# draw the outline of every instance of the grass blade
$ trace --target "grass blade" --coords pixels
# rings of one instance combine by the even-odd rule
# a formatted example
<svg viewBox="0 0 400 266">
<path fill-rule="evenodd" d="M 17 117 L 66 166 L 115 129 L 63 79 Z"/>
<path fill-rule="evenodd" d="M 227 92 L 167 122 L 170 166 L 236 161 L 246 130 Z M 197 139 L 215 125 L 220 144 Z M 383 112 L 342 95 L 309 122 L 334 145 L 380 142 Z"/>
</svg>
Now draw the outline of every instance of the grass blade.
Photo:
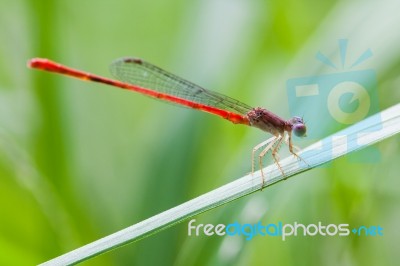
<svg viewBox="0 0 400 266">
<path fill-rule="evenodd" d="M 180 205 L 145 220 L 129 227 L 55 258 L 40 265 L 68 265 L 77 263 L 106 252 L 126 244 L 137 241 L 201 213 L 260 190 L 262 182 L 259 171 L 253 175 L 250 174 L 243 177 Z M 263 187 L 267 187 L 292 176 L 333 160 L 349 153 L 366 147 L 400 132 L 400 103 L 387 109 L 318 142 L 311 145 L 298 154 L 308 163 L 299 162 L 294 156 L 290 156 L 280 161 L 287 176 L 283 177 L 275 165 L 270 165 L 264 169 L 264 173 L 269 173 Z M 321 148 L 321 143 L 330 143 L 335 143 L 327 147 Z"/>
</svg>

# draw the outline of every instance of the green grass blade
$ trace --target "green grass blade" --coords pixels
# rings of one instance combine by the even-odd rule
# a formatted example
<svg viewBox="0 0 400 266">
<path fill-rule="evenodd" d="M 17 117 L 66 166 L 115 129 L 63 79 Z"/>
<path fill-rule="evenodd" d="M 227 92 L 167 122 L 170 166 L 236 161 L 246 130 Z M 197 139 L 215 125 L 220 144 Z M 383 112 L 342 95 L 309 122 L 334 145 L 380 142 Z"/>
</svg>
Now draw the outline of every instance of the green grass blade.
<svg viewBox="0 0 400 266">
<path fill-rule="evenodd" d="M 161 213 L 136 224 L 86 245 L 46 262 L 40 265 L 68 265 L 78 263 L 121 246 L 141 239 L 181 222 L 198 214 L 217 207 L 229 202 L 250 194 L 260 189 L 262 182 L 259 171 L 253 175 L 249 174 L 232 182 L 200 196 L 187 202 Z M 307 162 L 307 164 L 299 162 L 294 156 L 290 156 L 280 161 L 282 167 L 286 174 L 285 178 L 274 164 L 264 168 L 264 173 L 268 173 L 264 187 L 267 187 L 292 176 L 333 160 L 349 153 L 366 147 L 400 132 L 400 103 L 390 108 L 364 120 L 318 142 L 311 145 L 298 154 Z M 321 144 L 325 141 L 329 142 L 335 135 L 337 140 L 330 148 L 321 149 Z M 340 136 L 347 136 L 347 141 L 342 141 Z"/>
</svg>

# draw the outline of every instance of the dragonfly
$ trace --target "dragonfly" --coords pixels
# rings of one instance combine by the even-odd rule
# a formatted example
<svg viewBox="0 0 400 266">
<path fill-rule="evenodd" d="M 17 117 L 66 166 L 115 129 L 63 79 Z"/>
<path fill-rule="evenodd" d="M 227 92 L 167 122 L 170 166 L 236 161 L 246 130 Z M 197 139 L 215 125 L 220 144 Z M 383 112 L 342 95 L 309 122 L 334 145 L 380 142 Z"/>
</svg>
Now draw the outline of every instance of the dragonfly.
<svg viewBox="0 0 400 266">
<path fill-rule="evenodd" d="M 306 126 L 302 117 L 295 116 L 290 119 L 286 120 L 266 109 L 261 107 L 254 108 L 237 100 L 214 91 L 208 90 L 162 69 L 152 64 L 137 58 L 123 58 L 115 60 L 110 66 L 110 70 L 112 74 L 117 80 L 110 79 L 69 67 L 45 58 L 34 58 L 28 61 L 28 67 L 70 76 L 82 80 L 97 82 L 132 91 L 163 101 L 213 114 L 229 121 L 235 124 L 240 124 L 254 127 L 271 134 L 272 136 L 254 147 L 252 151 L 251 162 L 252 160 L 252 174 L 254 174 L 256 157 L 257 152 L 260 151 L 258 155 L 258 162 L 262 181 L 261 188 L 263 188 L 265 180 L 265 176 L 263 170 L 263 158 L 270 150 L 273 159 L 283 176 L 285 176 L 284 172 L 279 162 L 278 152 L 283 142 L 287 144 L 289 148 L 289 152 L 297 158 L 304 161 L 296 152 L 299 150 L 293 143 L 292 133 L 299 137 L 306 137 Z"/>
</svg>

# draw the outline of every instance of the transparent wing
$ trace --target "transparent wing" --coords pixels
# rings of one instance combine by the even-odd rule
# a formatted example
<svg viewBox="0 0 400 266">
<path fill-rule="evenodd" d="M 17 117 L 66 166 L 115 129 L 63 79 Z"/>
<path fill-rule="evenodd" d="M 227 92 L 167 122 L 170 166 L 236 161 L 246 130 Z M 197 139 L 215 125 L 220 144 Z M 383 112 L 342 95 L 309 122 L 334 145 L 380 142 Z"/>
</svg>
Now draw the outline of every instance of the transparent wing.
<svg viewBox="0 0 400 266">
<path fill-rule="evenodd" d="M 159 92 L 163 94 L 175 96 L 187 100 L 205 105 L 210 106 L 229 111 L 237 112 L 244 115 L 248 113 L 252 108 L 247 105 L 229 97 L 203 88 L 166 71 L 165 71 L 158 67 L 139 59 L 129 58 L 125 58 L 115 61 L 110 67 L 110 71 L 114 77 L 121 81 Z"/>
</svg>

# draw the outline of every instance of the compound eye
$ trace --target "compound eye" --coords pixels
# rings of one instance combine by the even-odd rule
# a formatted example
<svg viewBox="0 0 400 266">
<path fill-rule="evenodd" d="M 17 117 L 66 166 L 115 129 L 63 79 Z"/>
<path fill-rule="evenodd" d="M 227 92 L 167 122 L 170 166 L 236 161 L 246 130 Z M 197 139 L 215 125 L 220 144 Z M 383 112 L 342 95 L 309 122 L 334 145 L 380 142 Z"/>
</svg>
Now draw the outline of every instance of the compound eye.
<svg viewBox="0 0 400 266">
<path fill-rule="evenodd" d="M 306 126 L 302 123 L 298 123 L 294 124 L 292 129 L 295 135 L 299 137 L 306 137 Z"/>
</svg>

